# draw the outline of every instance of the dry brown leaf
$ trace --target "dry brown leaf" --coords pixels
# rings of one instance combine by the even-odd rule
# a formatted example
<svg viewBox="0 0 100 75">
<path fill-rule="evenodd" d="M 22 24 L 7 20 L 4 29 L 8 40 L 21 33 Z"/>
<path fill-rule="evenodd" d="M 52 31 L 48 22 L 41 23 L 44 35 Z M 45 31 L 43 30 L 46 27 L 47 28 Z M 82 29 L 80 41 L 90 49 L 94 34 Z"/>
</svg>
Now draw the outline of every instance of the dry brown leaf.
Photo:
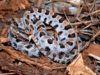
<svg viewBox="0 0 100 75">
<path fill-rule="evenodd" d="M 58 63 L 54 63 L 56 64 L 52 67 L 55 68 L 61 69 L 59 68 L 61 67 L 66 67 L 65 64 Z"/>
<path fill-rule="evenodd" d="M 65 5 L 72 6 L 72 4 L 67 2 L 59 1 L 58 1 L 54 3 Z"/>
<path fill-rule="evenodd" d="M 7 0 L 0 0 L 0 5 L 4 4 L 6 1 Z"/>
<path fill-rule="evenodd" d="M 85 52 L 90 53 L 92 54 L 100 57 L 100 45 L 94 44 L 90 44 L 88 49 L 85 50 Z"/>
<path fill-rule="evenodd" d="M 82 54 L 78 54 L 80 55 L 67 67 L 67 71 L 68 70 L 70 75 L 96 75 L 91 69 L 84 65 L 83 59 L 82 58 Z"/>
<path fill-rule="evenodd" d="M 94 44 L 90 44 L 88 50 L 87 48 L 84 52 L 88 54 L 90 56 L 98 60 L 100 60 L 100 45 Z"/>
<path fill-rule="evenodd" d="M 22 3 L 20 3 L 19 8 L 21 9 L 25 9 L 25 5 Z"/>
<path fill-rule="evenodd" d="M 68 14 L 71 14 L 71 12 L 70 12 L 68 7 L 58 7 L 57 10 L 58 8 L 59 12 L 61 12 L 65 11 L 67 15 Z"/>
<path fill-rule="evenodd" d="M 0 18 L 3 18 L 2 14 L 1 16 L 0 14 Z"/>
<path fill-rule="evenodd" d="M 0 29 L 0 35 L 1 37 L 2 30 L 1 26 Z"/>
<path fill-rule="evenodd" d="M 5 27 L 2 31 L 1 36 L 7 37 L 8 30 L 9 26 L 5 26 Z"/>
<path fill-rule="evenodd" d="M 83 4 L 84 3 L 83 0 L 69 0 L 69 2 L 73 3 L 79 6 Z"/>
<path fill-rule="evenodd" d="M 15 11 L 18 11 L 18 9 L 25 9 L 25 8 L 30 6 L 29 2 L 27 1 L 29 0 L 15 0 L 17 1 L 13 0 L 8 0 L 10 1 L 7 1 L 1 5 L 0 6 L 0 10 L 1 14 L 5 16 L 6 15 L 8 14 L 6 13 L 11 13 Z"/>
<path fill-rule="evenodd" d="M 34 2 L 36 1 L 33 0 L 28 0 L 33 3 Z"/>
<path fill-rule="evenodd" d="M 4 43 L 8 42 L 8 38 L 7 38 L 0 36 L 0 43 Z"/>
</svg>

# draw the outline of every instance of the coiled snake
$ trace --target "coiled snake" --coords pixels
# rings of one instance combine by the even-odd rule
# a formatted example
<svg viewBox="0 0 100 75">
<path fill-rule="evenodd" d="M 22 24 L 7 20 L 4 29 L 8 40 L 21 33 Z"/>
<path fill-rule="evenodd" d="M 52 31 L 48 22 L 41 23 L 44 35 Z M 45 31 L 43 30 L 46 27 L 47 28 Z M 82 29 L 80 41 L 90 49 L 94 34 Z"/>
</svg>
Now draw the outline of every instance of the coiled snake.
<svg viewBox="0 0 100 75">
<path fill-rule="evenodd" d="M 77 54 L 77 50 L 78 51 L 76 47 L 77 43 L 77 40 L 76 33 L 73 27 L 70 25 L 68 23 L 64 18 L 59 15 L 56 14 L 52 12 L 46 11 L 48 10 L 33 8 L 34 9 L 30 11 L 26 11 L 23 16 L 24 17 L 17 20 L 14 20 L 14 21 L 11 25 L 8 31 L 8 38 L 12 46 L 13 47 L 17 50 L 20 50 L 22 52 L 26 51 L 30 57 L 35 56 L 35 57 L 39 57 L 41 54 L 41 53 L 51 59 L 57 62 L 61 63 L 65 63 L 69 60 L 73 59 Z M 56 36 L 58 37 L 50 36 L 47 34 L 46 25 L 52 26 L 55 30 L 57 34 Z M 80 49 L 82 46 L 82 42 L 79 37 L 80 44 L 79 42 Z M 29 37 L 30 39 L 32 41 L 29 41 Z M 32 37 L 33 41 L 31 39 Z"/>
</svg>

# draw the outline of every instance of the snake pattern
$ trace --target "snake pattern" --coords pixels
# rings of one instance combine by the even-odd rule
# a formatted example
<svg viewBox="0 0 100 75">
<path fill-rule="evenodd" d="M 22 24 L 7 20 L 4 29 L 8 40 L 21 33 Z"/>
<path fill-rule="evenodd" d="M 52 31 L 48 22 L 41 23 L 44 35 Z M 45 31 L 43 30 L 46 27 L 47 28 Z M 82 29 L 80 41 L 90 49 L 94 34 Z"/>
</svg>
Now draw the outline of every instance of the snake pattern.
<svg viewBox="0 0 100 75">
<path fill-rule="evenodd" d="M 32 10 L 28 11 L 25 12 L 22 18 L 13 21 L 13 22 L 10 26 L 9 30 L 8 31 L 8 39 L 10 42 L 12 47 L 16 48 L 15 49 L 20 51 L 23 52 L 25 51 L 31 57 L 38 57 L 42 54 L 46 56 L 56 62 L 61 63 L 65 63 L 70 60 L 74 59 L 77 55 L 78 50 L 77 47 L 77 38 L 76 33 L 74 29 L 64 18 L 57 14 L 43 9 L 33 8 Z M 55 29 L 55 30 L 57 34 L 53 34 L 57 36 L 49 36 L 47 32 L 46 26 L 50 26 Z M 80 38 L 78 36 L 79 40 L 79 46 L 81 49 L 82 45 L 82 42 Z M 31 40 L 32 38 L 33 40 L 33 41 Z"/>
</svg>

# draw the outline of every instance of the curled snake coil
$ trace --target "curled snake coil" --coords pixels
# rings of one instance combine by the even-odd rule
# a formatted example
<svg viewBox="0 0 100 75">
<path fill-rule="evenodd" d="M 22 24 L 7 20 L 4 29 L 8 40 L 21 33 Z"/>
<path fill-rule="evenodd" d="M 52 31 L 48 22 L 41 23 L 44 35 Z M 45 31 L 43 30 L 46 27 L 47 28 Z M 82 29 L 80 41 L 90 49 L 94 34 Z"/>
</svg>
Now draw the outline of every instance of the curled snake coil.
<svg viewBox="0 0 100 75">
<path fill-rule="evenodd" d="M 31 57 L 38 57 L 42 54 L 56 62 L 61 63 L 65 63 L 70 60 L 74 59 L 77 55 L 78 50 L 77 47 L 77 38 L 76 33 L 74 29 L 64 18 L 59 15 L 58 15 L 55 13 L 42 9 L 33 8 L 33 9 L 24 13 L 23 18 L 22 18 L 15 20 L 14 21 L 10 26 L 8 32 L 8 39 L 10 42 L 12 47 L 16 48 L 15 49 L 20 51 L 23 52 L 25 51 Z M 52 36 L 49 36 L 47 32 L 46 26 L 52 26 L 52 28 L 54 28 L 57 34 L 56 33 L 56 37 Z M 82 42 L 80 38 L 78 36 L 79 40 L 79 46 L 81 49 L 82 45 Z M 33 41 L 31 40 L 32 38 L 33 40 Z M 31 41 L 28 40 L 30 39 Z"/>
</svg>

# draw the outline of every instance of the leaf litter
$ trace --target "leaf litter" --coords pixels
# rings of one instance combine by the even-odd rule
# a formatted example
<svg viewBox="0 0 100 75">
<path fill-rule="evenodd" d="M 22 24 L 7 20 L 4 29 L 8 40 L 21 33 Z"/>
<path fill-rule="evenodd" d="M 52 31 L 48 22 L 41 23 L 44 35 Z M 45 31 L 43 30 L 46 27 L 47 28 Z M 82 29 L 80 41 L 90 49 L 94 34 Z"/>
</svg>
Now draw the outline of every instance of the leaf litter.
<svg viewBox="0 0 100 75">
<path fill-rule="evenodd" d="M 55 75 L 97 75 L 95 74 L 99 75 L 100 73 L 100 4 L 99 0 L 83 0 L 85 1 L 80 0 L 76 0 L 77 1 L 79 1 L 80 2 L 75 4 L 75 0 L 70 0 L 70 1 L 57 0 L 53 0 L 47 1 L 49 0 L 44 0 L 42 3 L 41 0 L 15 0 L 17 1 L 11 0 L 1 0 L 0 3 L 0 56 L 1 54 L 0 61 L 0 74 L 11 75 L 17 75 L 15 74 L 22 75 L 20 74 L 31 75 L 37 74 L 39 75 L 43 74 L 50 75 L 48 74 Z M 47 59 L 44 55 L 40 58 L 30 58 L 26 53 L 22 53 L 18 51 L 11 47 L 10 43 L 8 42 L 7 35 L 8 29 L 10 25 L 10 18 L 16 18 L 22 17 L 22 14 L 26 11 L 33 7 L 40 7 L 50 11 L 52 11 L 58 14 L 60 14 L 66 18 L 70 24 L 74 26 L 77 33 L 81 38 L 83 42 L 83 46 L 81 50 L 79 50 L 79 56 L 73 61 L 72 61 L 68 64 L 62 64 L 56 63 L 51 60 L 48 61 L 48 57 Z M 75 8 L 76 9 L 74 14 L 73 15 L 72 10 L 69 10 L 74 6 Z M 55 4 L 56 4 L 60 5 L 56 7 Z M 51 29 L 51 27 L 46 27 L 49 29 Z M 48 6 L 50 9 L 45 8 Z M 63 3 L 64 7 L 61 7 Z M 49 4 L 44 4 L 47 3 Z M 67 13 L 68 12 L 70 13 Z"/>
</svg>

